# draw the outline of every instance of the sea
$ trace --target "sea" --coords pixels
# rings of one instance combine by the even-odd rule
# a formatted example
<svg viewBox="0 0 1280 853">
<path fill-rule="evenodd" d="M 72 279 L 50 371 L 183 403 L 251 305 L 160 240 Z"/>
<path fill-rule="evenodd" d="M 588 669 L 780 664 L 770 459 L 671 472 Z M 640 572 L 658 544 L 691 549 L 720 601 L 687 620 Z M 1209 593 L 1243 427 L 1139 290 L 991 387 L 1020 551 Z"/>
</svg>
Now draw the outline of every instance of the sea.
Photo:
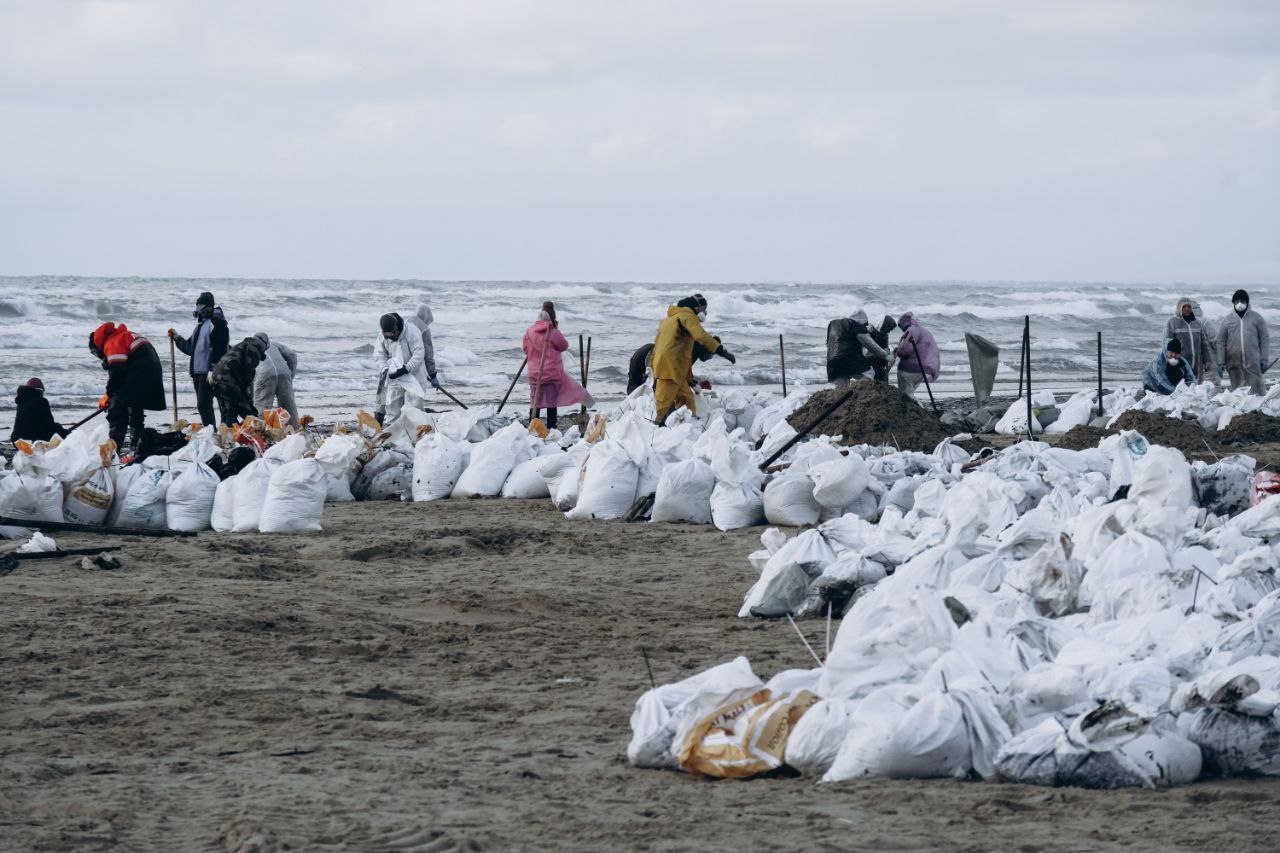
<svg viewBox="0 0 1280 853">
<path fill-rule="evenodd" d="M 716 357 L 694 369 L 721 391 L 742 388 L 782 391 L 784 353 L 787 390 L 825 385 L 825 329 L 830 320 L 863 308 L 873 322 L 911 310 L 939 340 L 943 372 L 932 390 L 942 398 L 973 394 L 964 333 L 980 334 L 1001 348 L 996 393 L 1015 394 L 1018 388 L 1021 338 L 1026 317 L 1030 321 L 1033 387 L 1065 393 L 1096 385 L 1100 333 L 1104 385 L 1138 384 L 1141 370 L 1160 350 L 1164 326 L 1180 296 L 1197 300 L 1211 324 L 1228 317 L 1233 286 L 1019 282 L 657 284 L 634 282 L 467 281 L 30 277 L 0 277 L 0 425 L 6 438 L 12 421 L 14 388 L 34 375 L 43 379 L 56 417 L 67 424 L 93 412 L 106 375 L 87 347 L 89 335 L 102 321 L 122 322 L 154 343 L 165 365 L 166 392 L 171 387 L 168 327 L 189 336 L 195 299 L 201 291 L 211 291 L 229 319 L 232 343 L 260 331 L 294 348 L 300 356 L 295 388 L 300 410 L 322 422 L 351 422 L 357 409 L 371 407 L 376 375 L 371 355 L 381 313 L 411 313 L 424 302 L 434 311 L 433 336 L 440 379 L 447 389 L 469 406 L 498 403 L 522 361 L 521 338 L 547 298 L 556 302 L 560 329 L 572 344 L 563 362 L 576 377 L 580 372 L 579 338 L 590 344 L 588 386 L 599 403 L 622 398 L 631 352 L 652 340 L 668 306 L 687 294 L 702 293 L 710 303 L 705 326 L 738 357 L 735 365 Z M 1248 285 L 1254 310 L 1280 321 L 1280 285 Z M 178 352 L 176 370 L 180 416 L 193 419 L 195 400 L 184 357 Z M 519 381 L 511 400 L 527 408 L 527 382 Z M 454 405 L 433 391 L 428 407 L 446 410 Z"/>
</svg>

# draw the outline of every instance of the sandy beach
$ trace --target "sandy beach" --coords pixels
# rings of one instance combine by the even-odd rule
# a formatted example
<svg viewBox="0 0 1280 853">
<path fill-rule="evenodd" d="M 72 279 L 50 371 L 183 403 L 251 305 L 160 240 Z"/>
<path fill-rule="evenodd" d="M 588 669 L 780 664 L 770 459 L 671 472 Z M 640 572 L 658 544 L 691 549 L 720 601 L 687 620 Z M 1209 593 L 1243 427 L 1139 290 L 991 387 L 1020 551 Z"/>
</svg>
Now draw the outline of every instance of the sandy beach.
<svg viewBox="0 0 1280 853">
<path fill-rule="evenodd" d="M 756 848 L 1022 850 L 1267 850 L 1280 830 L 1280 780 L 1209 782 L 1172 790 L 1104 792 L 948 781 L 821 784 L 800 777 L 717 783 L 674 773 L 631 769 L 624 760 L 632 704 L 649 682 L 640 649 L 647 649 L 659 684 L 745 653 L 762 676 L 812 662 L 786 622 L 736 619 L 760 528 L 730 533 L 681 526 L 568 521 L 545 502 L 473 501 L 328 505 L 323 534 L 292 536 L 202 534 L 190 539 L 123 539 L 119 571 L 86 570 L 75 560 L 28 562 L 0 580 L 5 602 L 0 667 L 0 848 L 18 850 L 214 850 L 727 849 Z M 821 621 L 801 624 L 817 649 L 824 643 Z M 97 545 L 103 538 L 66 535 L 62 547 Z"/>
</svg>

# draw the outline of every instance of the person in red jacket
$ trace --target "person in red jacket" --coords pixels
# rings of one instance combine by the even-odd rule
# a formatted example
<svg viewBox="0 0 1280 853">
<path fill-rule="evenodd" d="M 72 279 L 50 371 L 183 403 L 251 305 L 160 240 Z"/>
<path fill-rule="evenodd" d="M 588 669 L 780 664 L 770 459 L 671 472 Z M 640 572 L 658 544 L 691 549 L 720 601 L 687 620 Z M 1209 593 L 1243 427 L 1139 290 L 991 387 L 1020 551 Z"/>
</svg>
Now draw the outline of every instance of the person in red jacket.
<svg viewBox="0 0 1280 853">
<path fill-rule="evenodd" d="M 152 344 L 146 339 L 129 331 L 125 325 L 106 321 L 90 335 L 89 347 L 108 373 L 106 391 L 98 405 L 106 409 L 111 438 L 123 449 L 127 431 L 135 448 L 140 441 L 145 424 L 145 410 L 165 410 L 166 404 L 161 361 Z"/>
</svg>

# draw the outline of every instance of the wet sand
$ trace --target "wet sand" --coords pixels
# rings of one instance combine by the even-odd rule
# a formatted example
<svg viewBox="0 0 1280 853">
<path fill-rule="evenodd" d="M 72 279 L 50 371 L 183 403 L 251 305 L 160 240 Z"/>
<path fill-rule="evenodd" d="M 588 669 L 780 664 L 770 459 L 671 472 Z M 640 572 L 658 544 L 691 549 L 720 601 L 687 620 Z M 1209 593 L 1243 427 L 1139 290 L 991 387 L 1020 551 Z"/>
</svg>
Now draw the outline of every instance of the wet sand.
<svg viewBox="0 0 1280 853">
<path fill-rule="evenodd" d="M 27 562 L 0 581 L 4 612 L 0 657 L 0 848 L 20 850 L 307 850 L 632 849 L 1099 850 L 1271 850 L 1280 828 L 1280 780 L 1232 780 L 1163 791 L 1100 792 L 950 781 L 819 784 L 794 777 L 723 783 L 627 766 L 628 714 L 648 679 L 639 649 L 647 648 L 660 684 L 745 653 L 762 677 L 811 661 L 787 623 L 734 617 L 753 572 L 745 560 L 763 528 L 724 534 L 711 528 L 569 521 L 544 502 L 486 501 L 329 505 L 322 535 L 283 536 L 205 534 L 182 540 L 125 539 L 119 571 L 86 570 L 73 560 Z M 63 548 L 99 544 L 100 538 L 58 536 Z M 822 623 L 802 623 L 814 646 L 822 646 Z"/>
</svg>

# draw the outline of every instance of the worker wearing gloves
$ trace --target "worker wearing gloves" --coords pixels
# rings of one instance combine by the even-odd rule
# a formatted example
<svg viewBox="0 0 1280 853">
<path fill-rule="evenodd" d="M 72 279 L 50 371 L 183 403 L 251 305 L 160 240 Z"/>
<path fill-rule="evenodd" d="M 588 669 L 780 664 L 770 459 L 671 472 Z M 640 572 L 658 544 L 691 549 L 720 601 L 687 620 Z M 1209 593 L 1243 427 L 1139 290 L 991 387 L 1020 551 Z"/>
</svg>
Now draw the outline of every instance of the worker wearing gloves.
<svg viewBox="0 0 1280 853">
<path fill-rule="evenodd" d="M 934 336 L 916 320 L 912 312 L 907 312 L 898 320 L 898 326 L 904 333 L 895 351 L 895 355 L 898 360 L 898 387 L 909 397 L 914 400 L 917 388 L 927 377 L 930 382 L 936 381 L 940 372 L 940 353 Z"/>
<path fill-rule="evenodd" d="M 1181 357 L 1193 373 L 1197 382 L 1203 382 L 1205 372 L 1213 362 L 1215 346 L 1209 337 L 1195 304 L 1189 299 L 1184 297 L 1178 300 L 1174 316 L 1167 321 L 1164 340 L 1175 339 L 1179 341 L 1181 348 Z"/>
<path fill-rule="evenodd" d="M 89 348 L 108 373 L 106 392 L 99 401 L 99 408 L 106 409 L 110 438 L 123 449 L 127 433 L 132 445 L 135 449 L 141 440 L 147 410 L 162 411 L 166 409 L 162 365 L 154 347 L 148 340 L 128 330 L 125 324 L 102 323 L 89 337 Z"/>
<path fill-rule="evenodd" d="M 1184 349 L 1178 338 L 1174 337 L 1166 341 L 1164 349 L 1145 367 L 1142 373 L 1143 386 L 1147 391 L 1167 395 L 1172 394 L 1179 384 L 1185 382 L 1187 386 L 1196 385 L 1196 378 L 1188 360 L 1184 356 Z"/>
<path fill-rule="evenodd" d="M 842 387 L 853 381 L 871 377 L 874 366 L 872 359 L 881 360 L 886 366 L 891 354 L 873 338 L 865 311 L 859 309 L 848 318 L 838 318 L 830 322 L 827 329 L 827 377 L 838 387 Z"/>
<path fill-rule="evenodd" d="M 736 359 L 730 352 L 702 327 L 701 320 L 705 317 L 707 302 L 700 293 L 680 300 L 676 305 L 669 307 L 667 316 L 660 324 L 651 357 L 651 366 L 655 379 L 656 423 L 663 424 L 672 411 L 682 405 L 696 415 L 696 400 L 689 383 L 692 372 L 693 351 L 695 342 L 702 345 L 709 353 L 721 356 L 731 363 L 736 363 Z"/>
<path fill-rule="evenodd" d="M 226 426 L 237 424 L 243 417 L 256 416 L 259 412 L 252 401 L 257 368 L 266 355 L 267 345 L 264 335 L 247 337 L 230 349 L 215 365 L 208 376 L 208 381 L 212 386 L 220 408 L 222 424 Z"/>
<path fill-rule="evenodd" d="M 278 406 L 288 411 L 290 425 L 298 426 L 298 413 L 293 391 L 293 381 L 297 368 L 297 356 L 295 351 L 278 341 L 271 341 L 266 333 L 254 334 L 266 347 L 264 356 L 256 371 L 253 388 L 253 403 L 259 412 Z"/>
<path fill-rule="evenodd" d="M 412 402 L 420 403 L 425 400 L 425 387 L 440 388 L 437 377 L 426 369 L 423 337 L 415 326 L 406 333 L 406 323 L 398 313 L 387 313 L 380 318 L 380 335 L 374 347 L 374 358 L 379 374 L 375 406 L 375 415 L 380 423 L 398 418 L 408 396 Z"/>
<path fill-rule="evenodd" d="M 1268 332 L 1266 324 L 1262 317 L 1250 307 L 1248 293 L 1241 288 L 1234 293 L 1232 299 L 1234 315 L 1228 315 L 1220 324 L 1217 343 L 1218 369 L 1220 378 L 1224 373 L 1229 375 L 1231 389 L 1248 386 L 1252 394 L 1266 394 L 1262 374 L 1268 369 L 1270 361 Z"/>
<path fill-rule="evenodd" d="M 213 294 L 207 291 L 199 294 L 193 314 L 196 323 L 190 337 L 183 337 L 170 327 L 168 334 L 179 351 L 190 357 L 189 369 L 196 395 L 197 409 L 203 425 L 216 426 L 213 407 L 214 395 L 206 376 L 229 349 L 229 329 L 222 308 L 216 306 Z"/>
</svg>

